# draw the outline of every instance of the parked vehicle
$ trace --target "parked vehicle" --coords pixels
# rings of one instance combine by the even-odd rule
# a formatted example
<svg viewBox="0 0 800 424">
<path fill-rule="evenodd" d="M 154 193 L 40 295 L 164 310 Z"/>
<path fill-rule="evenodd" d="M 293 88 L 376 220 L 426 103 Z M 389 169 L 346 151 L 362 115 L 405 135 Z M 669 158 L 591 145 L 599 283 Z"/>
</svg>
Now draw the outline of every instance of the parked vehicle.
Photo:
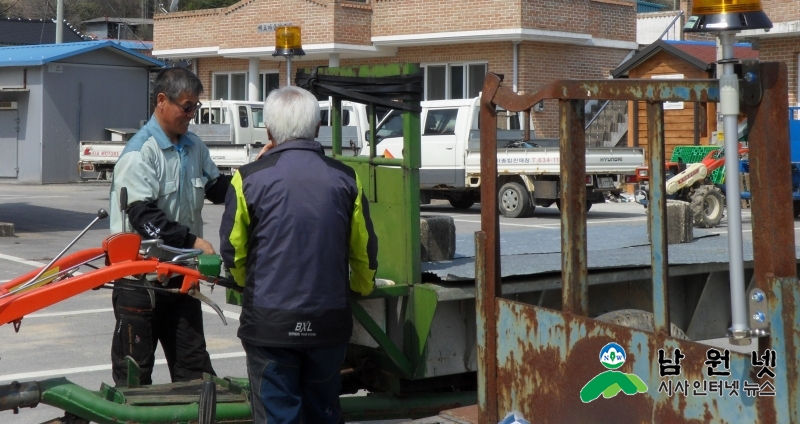
<svg viewBox="0 0 800 424">
<path fill-rule="evenodd" d="M 202 100 L 203 106 L 199 108 L 189 130 L 199 136 L 209 148 L 212 158 L 223 173 L 230 173 L 253 160 L 268 141 L 266 129 L 263 122 L 263 102 L 216 100 Z M 108 178 L 127 141 L 134 135 L 137 129 L 118 129 L 108 128 L 112 135 L 112 141 L 81 141 L 79 165 L 82 178 Z M 361 151 L 366 132 L 369 127 L 366 106 L 362 104 L 344 101 L 342 105 L 342 119 L 343 151 L 345 155 L 356 155 Z M 330 155 L 331 148 L 330 101 L 320 101 L 321 117 L 321 125 L 318 140 Z M 379 117 L 387 111 L 379 110 Z"/>
<path fill-rule="evenodd" d="M 712 150 L 699 162 L 687 164 L 682 162 L 665 162 L 666 184 L 666 193 L 669 198 L 680 200 L 690 203 L 694 226 L 709 228 L 716 227 L 723 217 L 725 206 L 725 200 L 722 191 L 711 182 L 711 172 L 725 165 L 724 149 Z M 647 207 L 649 192 L 649 171 L 647 166 L 642 166 L 637 169 L 637 181 L 640 187 L 636 194 L 637 202 Z M 745 147 L 739 147 L 739 156 L 745 155 L 749 150 Z"/>
<path fill-rule="evenodd" d="M 429 203 L 431 199 L 447 199 L 453 207 L 460 209 L 468 208 L 480 201 L 480 134 L 478 126 L 479 98 L 422 102 L 421 125 L 422 132 L 420 182 L 422 203 Z M 557 140 L 523 140 L 523 127 L 518 114 L 501 111 L 498 115 L 498 159 L 499 180 L 498 203 L 504 216 L 513 218 L 529 216 L 537 206 L 547 207 L 554 204 L 559 208 L 560 178 L 560 156 Z M 622 184 L 635 182 L 636 167 L 644 163 L 643 149 L 638 148 L 586 148 L 586 165 L 587 211 L 595 203 L 604 203 L 604 192 L 620 190 Z M 376 154 L 398 158 L 402 156 L 402 115 L 391 111 L 376 130 Z M 366 145 L 361 155 L 369 154 Z"/>
</svg>

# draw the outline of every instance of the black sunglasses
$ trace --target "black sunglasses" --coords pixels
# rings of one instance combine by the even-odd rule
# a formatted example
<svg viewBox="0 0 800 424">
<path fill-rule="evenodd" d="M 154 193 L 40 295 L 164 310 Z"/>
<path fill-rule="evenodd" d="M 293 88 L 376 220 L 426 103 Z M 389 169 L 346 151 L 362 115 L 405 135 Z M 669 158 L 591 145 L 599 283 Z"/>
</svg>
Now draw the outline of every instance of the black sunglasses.
<svg viewBox="0 0 800 424">
<path fill-rule="evenodd" d="M 180 104 L 179 104 L 172 99 L 168 98 L 169 101 L 181 108 L 184 113 L 188 113 L 193 112 L 197 110 L 202 106 L 202 102 L 197 102 L 196 104 L 188 106 L 184 106 Z"/>
</svg>

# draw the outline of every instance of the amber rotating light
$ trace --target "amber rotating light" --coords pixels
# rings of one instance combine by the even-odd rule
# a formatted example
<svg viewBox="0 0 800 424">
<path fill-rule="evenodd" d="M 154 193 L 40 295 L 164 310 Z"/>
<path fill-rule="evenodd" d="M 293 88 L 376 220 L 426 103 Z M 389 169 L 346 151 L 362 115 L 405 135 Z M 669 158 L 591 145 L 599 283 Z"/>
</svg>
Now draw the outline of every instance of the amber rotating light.
<svg viewBox="0 0 800 424">
<path fill-rule="evenodd" d="M 301 37 L 301 31 L 300 27 L 294 26 L 277 27 L 275 33 L 276 37 L 275 44 L 275 49 L 272 56 L 303 56 L 305 53 L 302 48 Z"/>
<path fill-rule="evenodd" d="M 684 32 L 705 32 L 734 31 L 772 28 L 773 24 L 763 11 L 760 0 L 693 0 L 691 16 L 684 27 Z"/>
<path fill-rule="evenodd" d="M 276 33 L 275 48 L 272 56 L 282 56 L 286 58 L 287 64 L 287 85 L 291 87 L 291 62 L 293 56 L 301 56 L 305 55 L 301 41 L 301 29 L 297 26 L 284 26 L 276 28 L 275 35 Z"/>
</svg>

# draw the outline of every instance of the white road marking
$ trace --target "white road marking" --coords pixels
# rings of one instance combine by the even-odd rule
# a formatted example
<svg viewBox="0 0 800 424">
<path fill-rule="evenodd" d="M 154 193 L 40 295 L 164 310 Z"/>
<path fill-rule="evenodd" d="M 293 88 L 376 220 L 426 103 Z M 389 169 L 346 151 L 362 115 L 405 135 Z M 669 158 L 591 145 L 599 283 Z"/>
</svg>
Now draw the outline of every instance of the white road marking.
<svg viewBox="0 0 800 424">
<path fill-rule="evenodd" d="M 39 313 L 27 315 L 24 318 L 35 318 L 58 317 L 74 315 L 92 314 L 99 313 L 113 312 L 113 308 L 104 308 L 100 309 L 83 310 L 47 313 Z M 223 315 L 228 318 L 236 320 L 240 320 L 240 313 L 226 310 L 223 309 Z M 202 305 L 202 311 L 215 315 L 218 315 L 212 308 L 206 305 Z"/>
<path fill-rule="evenodd" d="M 39 371 L 14 374 L 0 375 L 0 381 L 26 380 L 75 374 L 100 371 L 107 371 L 112 369 L 111 364 L 106 364 L 102 365 L 90 366 Z M 224 359 L 244 357 L 246 352 L 240 352 L 233 352 L 214 354 L 209 355 L 211 359 Z M 166 359 L 155 360 L 155 365 L 166 365 Z"/>
<path fill-rule="evenodd" d="M 35 267 L 42 267 L 47 264 L 35 261 L 26 260 L 26 259 L 10 255 L 0 254 L 0 259 L 3 259 L 23 264 Z"/>
<path fill-rule="evenodd" d="M 511 226 L 535 228 L 553 229 L 561 226 L 560 222 L 551 224 L 520 224 L 504 222 L 500 222 L 500 226 Z M 642 218 L 625 218 L 605 220 L 597 220 L 587 221 L 587 224 L 617 223 L 619 222 L 646 221 L 646 217 Z M 465 222 L 469 223 L 480 224 L 480 221 L 476 221 L 460 219 L 454 219 L 454 221 L 459 222 Z"/>
<path fill-rule="evenodd" d="M 59 312 L 47 313 L 41 313 L 26 315 L 25 318 L 34 318 L 57 317 L 68 316 L 72 315 L 93 314 L 98 313 L 113 312 L 113 308 L 105 308 L 101 309 L 82 310 L 72 311 Z"/>
</svg>

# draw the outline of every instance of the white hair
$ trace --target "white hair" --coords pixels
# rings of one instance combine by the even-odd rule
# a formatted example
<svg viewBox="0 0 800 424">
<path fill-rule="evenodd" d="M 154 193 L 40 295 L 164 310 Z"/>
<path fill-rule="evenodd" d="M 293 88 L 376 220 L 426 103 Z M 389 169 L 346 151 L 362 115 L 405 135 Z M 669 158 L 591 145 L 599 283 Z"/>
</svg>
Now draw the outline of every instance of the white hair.
<svg viewBox="0 0 800 424">
<path fill-rule="evenodd" d="M 285 86 L 271 92 L 266 99 L 264 109 L 264 123 L 277 145 L 295 139 L 306 139 L 313 140 L 316 135 L 317 127 L 320 121 L 320 109 L 317 99 L 309 92 L 301 88 L 292 86 Z"/>
</svg>

